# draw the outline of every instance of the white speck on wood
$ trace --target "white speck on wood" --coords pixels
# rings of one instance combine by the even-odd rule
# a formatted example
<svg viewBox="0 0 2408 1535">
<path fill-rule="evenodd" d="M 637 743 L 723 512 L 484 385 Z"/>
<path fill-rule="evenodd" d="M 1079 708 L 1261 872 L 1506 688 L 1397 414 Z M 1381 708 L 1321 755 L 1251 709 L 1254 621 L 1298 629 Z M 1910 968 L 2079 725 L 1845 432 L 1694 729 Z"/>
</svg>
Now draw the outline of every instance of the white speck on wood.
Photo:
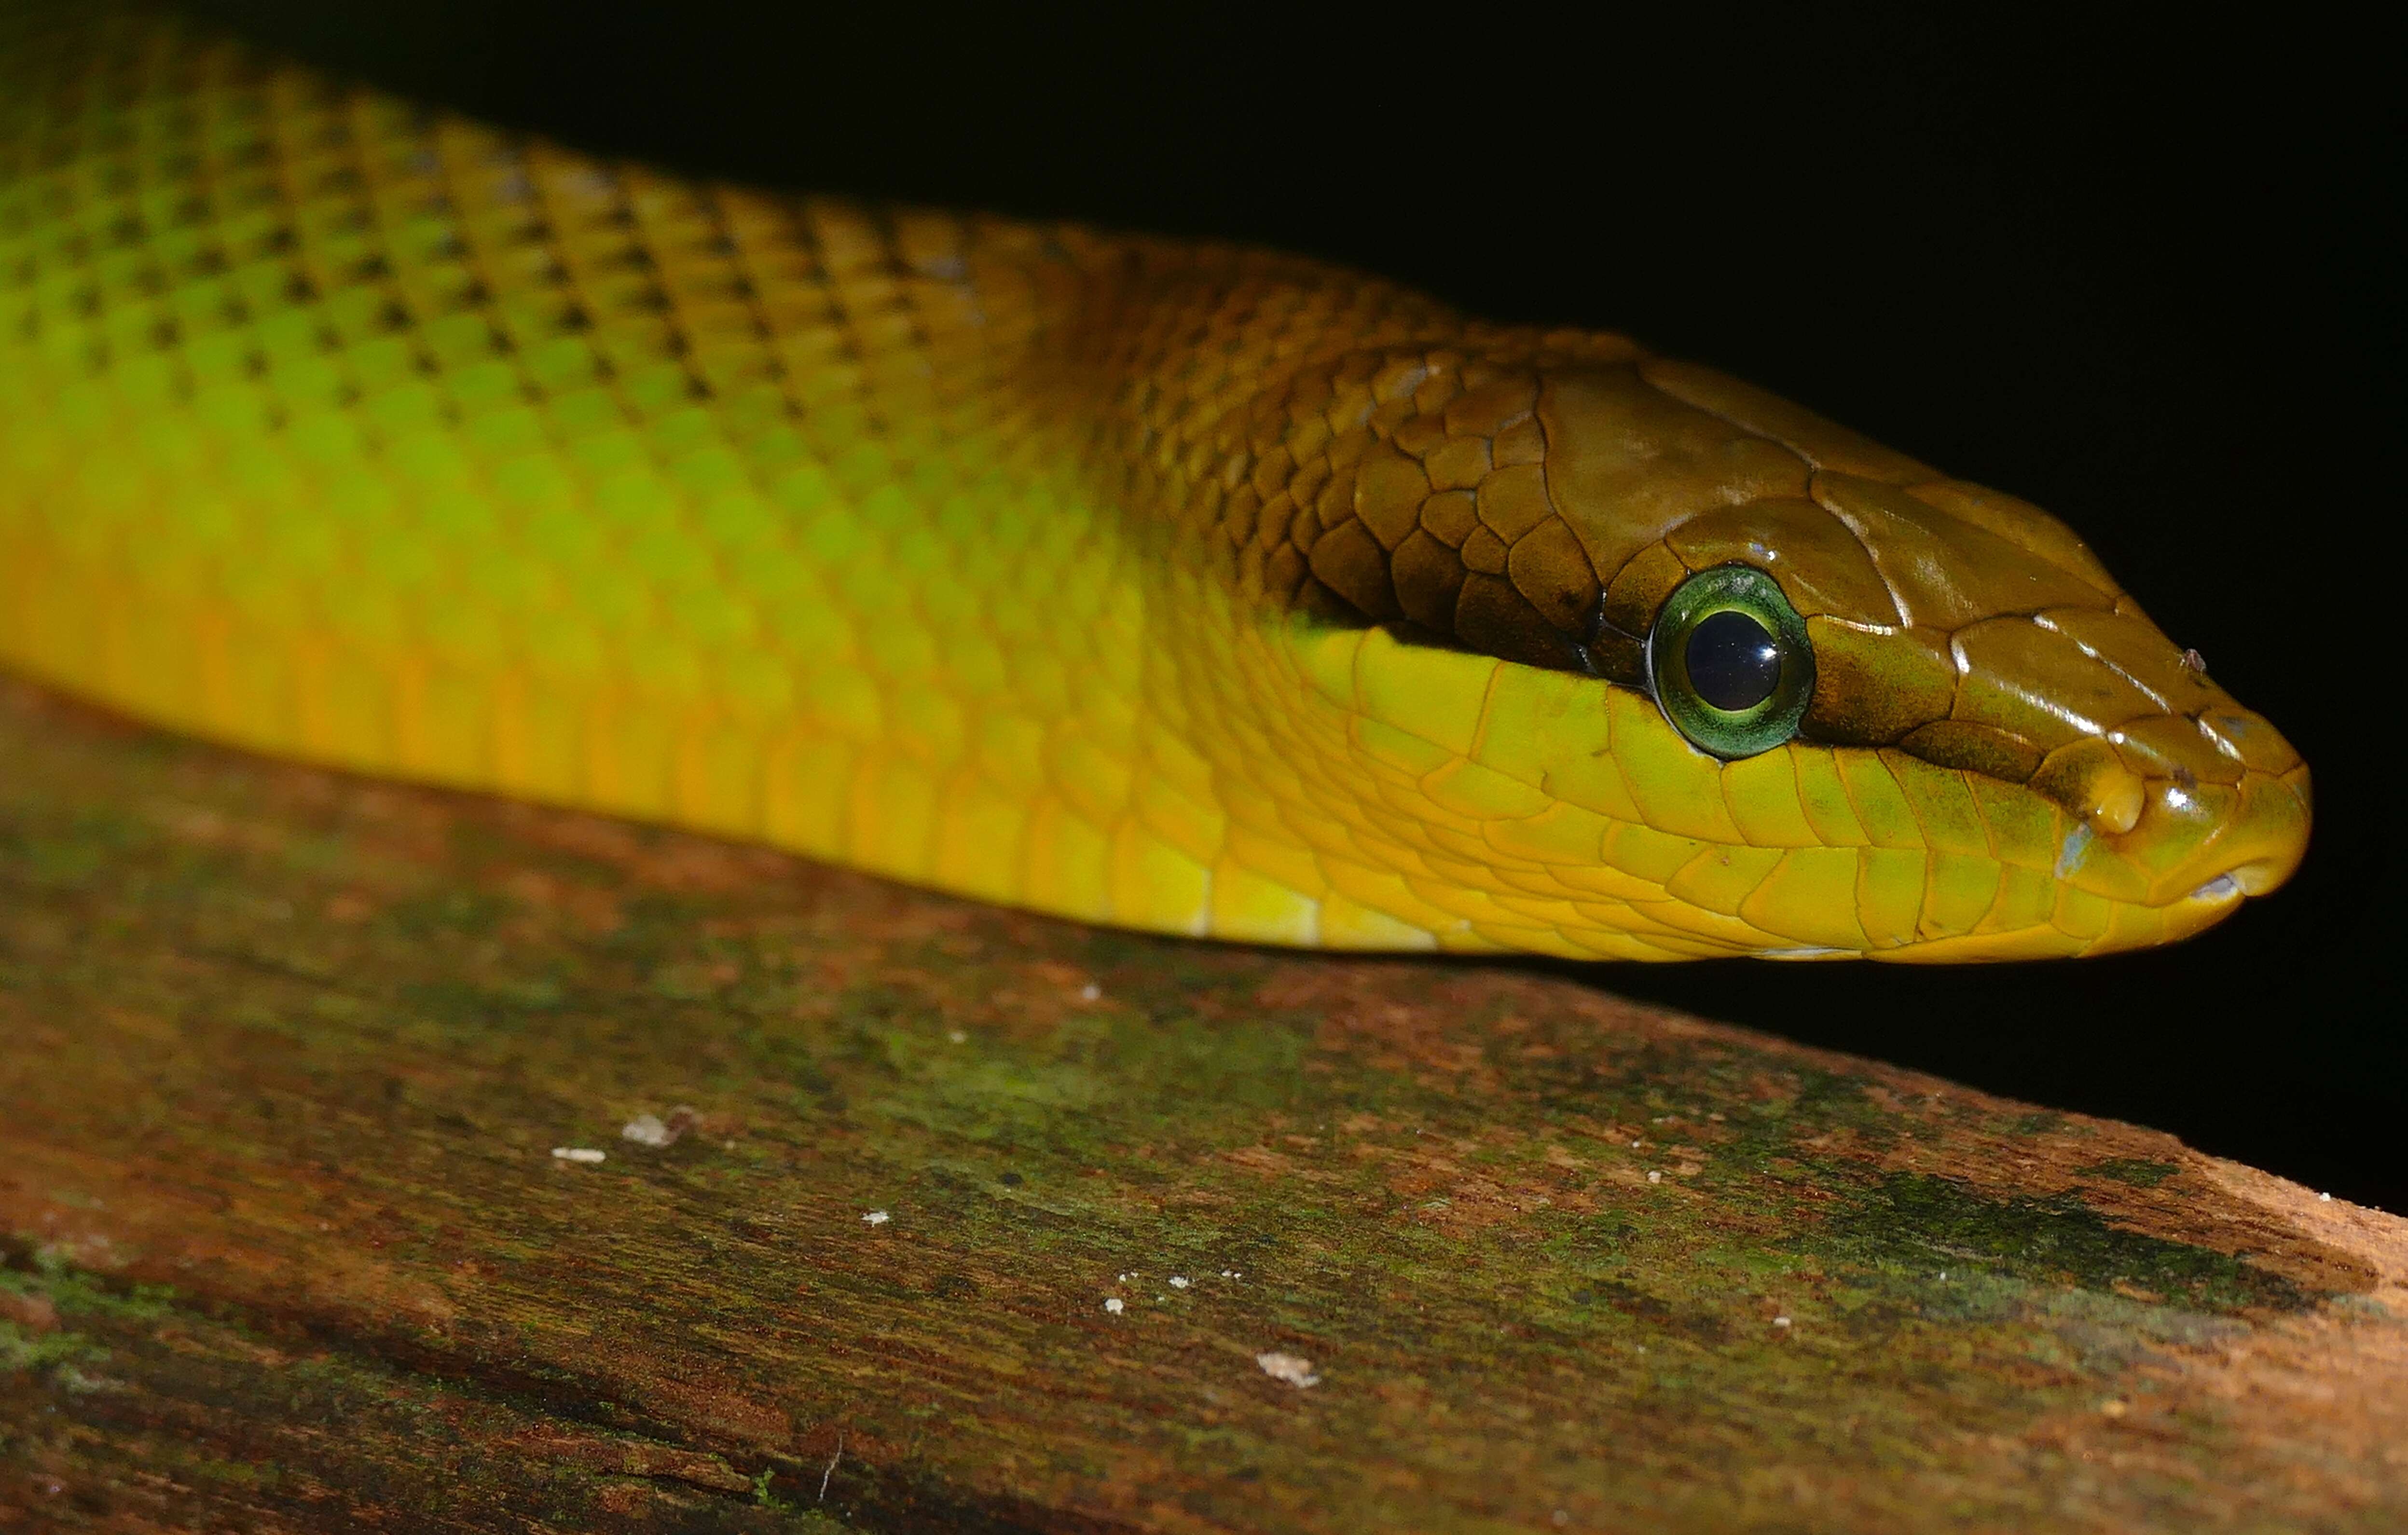
<svg viewBox="0 0 2408 1535">
<path fill-rule="evenodd" d="M 874 1210 L 864 1214 L 861 1218 L 864 1223 L 875 1227 L 888 1223 L 891 1219 L 889 1212 L 883 1210 Z"/>
<path fill-rule="evenodd" d="M 1115 1315 L 1122 1314 L 1125 1309 L 1125 1304 L 1124 1300 L 1116 1297 L 1105 1298 L 1103 1305 L 1108 1313 Z"/>
<path fill-rule="evenodd" d="M 686 1104 L 672 1108 L 665 1119 L 648 1112 L 639 1114 L 624 1126 L 620 1133 L 623 1139 L 636 1143 L 657 1148 L 673 1144 L 683 1137 L 696 1123 L 699 1117 L 695 1110 Z"/>
<path fill-rule="evenodd" d="M 1169 1278 L 1168 1282 L 1172 1288 L 1182 1289 L 1189 1287 L 1190 1282 L 1186 1277 L 1174 1275 Z"/>
<path fill-rule="evenodd" d="M 607 1154 L 599 1149 L 560 1146 L 552 1148 L 551 1154 L 553 1158 L 567 1162 L 583 1165 L 598 1164 L 605 1161 Z"/>
<path fill-rule="evenodd" d="M 1300 1388 L 1310 1387 L 1319 1384 L 1321 1378 L 1315 1371 L 1312 1361 L 1301 1356 L 1278 1351 L 1259 1353 L 1254 1360 L 1264 1372 L 1273 1378 Z"/>
</svg>

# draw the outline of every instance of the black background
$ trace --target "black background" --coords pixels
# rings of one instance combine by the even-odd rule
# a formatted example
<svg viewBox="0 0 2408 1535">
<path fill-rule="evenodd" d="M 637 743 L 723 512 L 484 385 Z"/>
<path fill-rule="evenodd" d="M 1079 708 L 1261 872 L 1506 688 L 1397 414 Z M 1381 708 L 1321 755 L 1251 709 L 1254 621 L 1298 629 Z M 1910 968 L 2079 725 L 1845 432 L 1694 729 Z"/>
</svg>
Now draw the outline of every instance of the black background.
<svg viewBox="0 0 2408 1535">
<path fill-rule="evenodd" d="M 759 4 L 193 0 L 193 8 L 344 71 L 590 147 L 773 186 L 847 192 L 1283 245 L 1404 279 L 1487 317 L 1618 329 L 1786 394 L 1927 461 L 2043 503 L 2080 527 L 2164 627 L 2298 743 L 2316 773 L 2316 839 L 2297 881 L 2200 939 L 2168 950 L 2083 963 L 1963 968 L 1722 964 L 1586 971 L 1598 984 L 2051 1104 L 2132 1119 L 2339 1194 L 2408 1212 L 2408 1068 L 2388 841 L 2404 759 L 2392 740 L 2408 676 L 2400 606 L 2400 122 L 2381 37 L 2279 29 L 2175 32 L 2139 22 L 1859 13 L 1757 19 L 1720 8 L 1670 23 L 1646 11 L 1397 7 L 1348 21 L 1217 7 L 1023 15 Z"/>
</svg>

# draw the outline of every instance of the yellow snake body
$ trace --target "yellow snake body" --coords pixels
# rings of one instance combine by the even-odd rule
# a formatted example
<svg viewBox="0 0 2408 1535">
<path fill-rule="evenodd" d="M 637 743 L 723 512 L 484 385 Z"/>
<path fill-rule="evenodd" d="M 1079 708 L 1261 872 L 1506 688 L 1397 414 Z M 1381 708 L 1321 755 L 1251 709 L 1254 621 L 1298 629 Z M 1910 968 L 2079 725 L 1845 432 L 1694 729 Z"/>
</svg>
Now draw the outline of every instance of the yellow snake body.
<svg viewBox="0 0 2408 1535">
<path fill-rule="evenodd" d="M 2281 738 L 2158 633 L 2066 527 L 2014 498 L 1956 481 L 1731 380 L 1607 336 L 1491 327 L 1383 281 L 1277 254 L 697 185 L 423 110 L 161 23 L 108 14 L 64 23 L 20 19 L 0 44 L 0 663 L 174 728 L 318 763 L 697 826 L 978 897 L 1131 927 L 1283 943 L 1651 958 L 1743 954 L 1963 959 L 2102 952 L 2185 936 L 2288 874 L 2308 829 L 2306 769 Z M 1735 565 L 1769 575 L 1812 642 L 1812 696 L 1789 739 L 1738 755 L 1692 745 L 1651 680 L 1651 630 L 1684 581 Z"/>
</svg>

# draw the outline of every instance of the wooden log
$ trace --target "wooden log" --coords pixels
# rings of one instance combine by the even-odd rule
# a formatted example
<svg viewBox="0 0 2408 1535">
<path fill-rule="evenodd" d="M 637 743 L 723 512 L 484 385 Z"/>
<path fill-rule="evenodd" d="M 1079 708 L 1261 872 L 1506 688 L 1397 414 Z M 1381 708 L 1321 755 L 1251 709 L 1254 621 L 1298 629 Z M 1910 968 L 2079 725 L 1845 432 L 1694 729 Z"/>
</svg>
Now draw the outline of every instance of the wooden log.
<svg viewBox="0 0 2408 1535">
<path fill-rule="evenodd" d="M 0 706 L 0 1528 L 51 1529 L 941 1530 L 2376 1529 L 2408 1525 L 2408 1226 L 2125 1126 L 2001 1100 L 1924 1076 L 1618 1001 L 1596 983 L 1505 968 L 1277 954 L 1126 936 L 987 910 L 701 838 L 265 762 L 145 732 L 13 683 Z"/>
</svg>

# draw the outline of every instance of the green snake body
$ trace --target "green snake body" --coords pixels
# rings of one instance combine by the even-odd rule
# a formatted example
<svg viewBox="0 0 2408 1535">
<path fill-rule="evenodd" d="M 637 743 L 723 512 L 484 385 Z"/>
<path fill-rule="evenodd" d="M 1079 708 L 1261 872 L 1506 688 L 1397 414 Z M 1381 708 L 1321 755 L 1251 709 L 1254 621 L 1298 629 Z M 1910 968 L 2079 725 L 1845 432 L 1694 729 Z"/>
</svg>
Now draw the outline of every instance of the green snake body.
<svg viewBox="0 0 2408 1535">
<path fill-rule="evenodd" d="M 2014 498 L 1954 481 L 1739 382 L 1608 336 L 1485 326 L 1392 284 L 1278 254 L 698 185 L 426 111 L 137 15 L 17 21 L 0 46 L 0 663 L 165 725 L 318 763 L 689 825 L 980 897 L 1103 923 L 1283 943 L 1649 958 L 1739 954 L 1965 959 L 2101 952 L 2187 935 L 2288 875 L 2308 832 L 2307 770 L 2279 735 L 2167 641 L 2065 526 Z M 1797 627 L 1781 671 L 1795 698 L 1770 742 L 1704 724 L 1662 638 L 1687 582 L 1738 567 Z"/>
</svg>

